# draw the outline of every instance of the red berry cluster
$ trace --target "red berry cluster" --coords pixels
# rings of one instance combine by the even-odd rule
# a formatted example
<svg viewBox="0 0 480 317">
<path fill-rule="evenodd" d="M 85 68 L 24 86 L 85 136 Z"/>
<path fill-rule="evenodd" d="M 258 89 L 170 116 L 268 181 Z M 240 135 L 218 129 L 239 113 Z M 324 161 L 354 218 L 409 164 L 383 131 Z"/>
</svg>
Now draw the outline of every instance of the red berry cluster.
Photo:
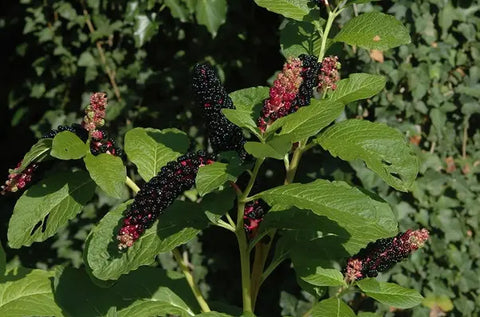
<svg viewBox="0 0 480 317">
<path fill-rule="evenodd" d="M 323 59 L 321 71 L 319 75 L 318 88 L 318 92 L 324 92 L 328 90 L 335 90 L 337 87 L 337 83 L 340 79 L 339 68 L 340 70 L 340 64 L 337 56 L 330 56 Z"/>
<path fill-rule="evenodd" d="M 397 263 L 408 257 L 411 253 L 424 245 L 429 236 L 429 232 L 425 229 L 415 230 L 411 230 L 401 233 L 394 237 L 385 239 L 380 239 L 374 242 L 368 244 L 366 248 L 360 250 L 360 252 L 348 259 L 345 271 L 345 277 L 347 282 L 351 282 L 362 279 L 366 277 L 375 277 L 380 272 L 386 271 L 392 267 Z"/>
<path fill-rule="evenodd" d="M 102 130 L 95 130 L 92 136 L 90 143 L 90 152 L 95 156 L 100 154 L 105 153 L 115 156 L 123 156 L 123 151 L 118 147 L 113 139 L 109 138 L 107 132 Z"/>
<path fill-rule="evenodd" d="M 243 146 L 246 141 L 243 136 L 241 128 L 228 121 L 221 111 L 221 109 L 233 109 L 235 108 L 231 99 L 224 88 L 212 66 L 208 64 L 196 64 L 193 70 L 193 78 L 192 82 L 195 101 L 201 107 L 206 126 L 209 140 L 214 153 L 226 151 L 237 151 L 242 158 L 246 158 L 246 153 Z"/>
<path fill-rule="evenodd" d="M 244 209 L 243 222 L 244 220 L 244 231 L 248 234 L 249 238 L 253 238 L 256 234 L 258 230 L 260 224 L 263 220 L 264 215 L 268 212 L 268 206 L 262 201 L 257 200 L 252 202 L 247 202 Z"/>
<path fill-rule="evenodd" d="M 124 219 L 117 238 L 119 242 L 118 247 L 121 250 L 130 247 L 140 236 L 146 229 L 150 227 L 160 214 L 162 214 L 166 208 L 172 204 L 176 198 L 195 184 L 195 180 L 199 167 L 213 163 L 212 159 L 202 151 L 195 153 L 189 153 L 180 157 L 175 161 L 170 162 L 162 168 L 159 174 L 143 185 L 141 189 L 135 197 L 134 201 L 128 210 Z"/>
<path fill-rule="evenodd" d="M 278 74 L 276 79 L 270 90 L 269 98 L 265 100 L 261 116 L 258 121 L 259 128 L 263 131 L 276 120 L 298 110 L 298 108 L 309 104 L 310 100 L 313 96 L 313 90 L 318 84 L 318 76 L 321 65 L 314 56 L 302 54 L 297 58 L 289 58 L 283 67 L 282 72 Z"/>
<path fill-rule="evenodd" d="M 90 98 L 90 102 L 89 106 L 85 110 L 85 115 L 82 124 L 85 129 L 92 135 L 97 129 L 105 124 L 105 120 L 104 119 L 106 114 L 107 100 L 107 94 L 100 92 L 92 94 Z"/>
<path fill-rule="evenodd" d="M 14 171 L 21 167 L 22 161 L 18 163 L 18 164 L 14 170 L 10 171 L 10 174 L 8 175 L 8 179 L 5 183 L 5 185 L 2 185 L 0 194 L 4 195 L 8 192 L 15 192 L 24 188 L 31 182 L 33 174 L 38 167 L 38 164 L 33 163 L 26 167 L 23 171 L 18 173 Z"/>
</svg>

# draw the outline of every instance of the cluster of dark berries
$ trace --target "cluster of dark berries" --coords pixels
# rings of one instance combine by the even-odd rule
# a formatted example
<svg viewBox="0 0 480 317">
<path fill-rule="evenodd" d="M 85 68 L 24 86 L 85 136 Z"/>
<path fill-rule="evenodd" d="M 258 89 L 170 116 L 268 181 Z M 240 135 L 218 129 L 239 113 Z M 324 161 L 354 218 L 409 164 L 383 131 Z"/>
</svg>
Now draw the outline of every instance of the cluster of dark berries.
<svg viewBox="0 0 480 317">
<path fill-rule="evenodd" d="M 20 168 L 22 164 L 21 160 L 16 167 L 16 168 L 10 171 L 8 178 L 4 185 L 1 186 L 0 194 L 4 195 L 8 192 L 15 192 L 19 190 L 23 189 L 32 181 L 32 177 L 35 171 L 38 167 L 38 164 L 32 163 L 20 172 L 15 171 Z"/>
<path fill-rule="evenodd" d="M 243 136 L 241 128 L 228 121 L 221 111 L 221 109 L 234 109 L 233 103 L 219 79 L 212 66 L 208 64 L 196 64 L 193 70 L 193 90 L 196 103 L 201 107 L 207 130 L 209 140 L 214 153 L 226 151 L 237 151 L 242 158 L 246 158 L 246 153 L 242 145 L 246 142 Z"/>
<path fill-rule="evenodd" d="M 164 210 L 173 203 L 176 198 L 195 184 L 195 180 L 199 167 L 213 163 L 213 159 L 202 151 L 195 153 L 189 153 L 180 157 L 175 161 L 170 162 L 162 168 L 158 175 L 154 177 L 141 188 L 127 212 L 117 238 L 119 242 L 118 247 L 121 250 L 130 247 L 140 236 L 146 229 L 150 227 L 153 223 Z"/>
<path fill-rule="evenodd" d="M 318 84 L 318 78 L 321 65 L 314 56 L 302 54 L 297 58 L 289 58 L 283 67 L 282 72 L 278 74 L 276 79 L 270 90 L 269 98 L 265 100 L 261 115 L 258 121 L 259 128 L 264 131 L 276 120 L 298 110 L 298 108 L 309 104 L 310 100 L 313 96 L 313 90 Z"/>
<path fill-rule="evenodd" d="M 268 205 L 260 200 L 256 200 L 252 202 L 247 202 L 244 209 L 243 222 L 244 220 L 244 231 L 248 234 L 249 238 L 253 238 L 256 234 L 258 230 L 260 224 L 263 220 L 264 215 L 268 212 Z"/>
<path fill-rule="evenodd" d="M 67 131 L 71 132 L 75 134 L 84 142 L 86 142 L 89 136 L 88 132 L 82 125 L 74 123 L 75 124 L 69 125 L 71 126 L 62 125 L 57 127 L 57 129 L 54 129 L 43 135 L 41 138 L 54 138 L 58 133 L 62 132 Z"/>
<path fill-rule="evenodd" d="M 348 259 L 345 270 L 345 278 L 348 283 L 367 277 L 376 277 L 379 272 L 385 272 L 399 262 L 408 257 L 411 253 L 424 245 L 429 236 L 428 229 L 421 229 L 419 230 L 411 230 L 401 233 L 394 237 L 385 239 L 380 239 L 374 242 L 369 243 L 366 248 L 360 250 L 360 252 Z"/>
<path fill-rule="evenodd" d="M 122 157 L 124 152 L 118 147 L 113 139 L 108 137 L 107 132 L 102 130 L 96 130 L 91 139 L 90 144 L 90 151 L 94 156 L 104 153 L 110 154 L 110 155 Z"/>
</svg>

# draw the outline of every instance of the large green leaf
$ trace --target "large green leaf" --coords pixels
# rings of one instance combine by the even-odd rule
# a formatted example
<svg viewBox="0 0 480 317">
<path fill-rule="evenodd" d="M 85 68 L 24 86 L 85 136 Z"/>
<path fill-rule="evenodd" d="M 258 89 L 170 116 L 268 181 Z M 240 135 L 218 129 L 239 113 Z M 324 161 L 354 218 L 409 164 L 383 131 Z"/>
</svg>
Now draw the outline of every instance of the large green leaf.
<svg viewBox="0 0 480 317">
<path fill-rule="evenodd" d="M 391 186 L 402 191 L 408 191 L 413 184 L 418 172 L 418 162 L 417 158 L 401 133 L 395 129 L 391 128 L 384 124 L 378 123 L 374 123 L 364 120 L 351 119 L 343 121 L 334 125 L 319 136 L 316 140 L 323 148 L 327 150 L 333 155 L 348 161 L 359 159 L 363 159 L 368 167 L 375 172 Z"/>
<path fill-rule="evenodd" d="M 358 100 L 363 99 L 369 98 L 380 92 L 385 86 L 386 81 L 384 76 L 361 73 L 357 73 L 355 74 L 351 74 L 348 79 L 344 79 L 339 82 L 337 87 L 335 91 L 331 94 L 330 99 L 335 101 L 339 101 L 345 104 Z"/>
<path fill-rule="evenodd" d="M 350 45 L 354 45 L 368 49 L 384 50 L 406 44 L 410 43 L 410 37 L 407 29 L 403 26 L 401 22 L 395 19 L 395 17 L 378 12 L 369 12 L 354 18 L 345 24 L 339 33 L 335 36 L 334 40 L 338 42 L 344 42 Z"/>
<path fill-rule="evenodd" d="M 87 154 L 89 150 L 88 145 L 83 142 L 77 135 L 69 131 L 64 131 L 59 133 L 54 137 L 50 154 L 54 157 L 65 160 L 76 159 L 81 158 Z"/>
<path fill-rule="evenodd" d="M 50 150 L 52 146 L 52 139 L 48 138 L 43 138 L 45 139 L 40 139 L 37 143 L 33 145 L 29 151 L 25 154 L 20 166 L 13 171 L 16 173 L 20 173 L 32 163 L 35 162 L 40 162 L 47 157 Z"/>
<path fill-rule="evenodd" d="M 340 299 L 335 297 L 331 297 L 333 298 L 326 299 L 314 305 L 311 311 L 311 315 L 309 316 L 316 317 L 354 317 L 356 316 L 352 309 Z"/>
<path fill-rule="evenodd" d="M 281 131 L 276 133 L 274 137 L 280 137 L 292 142 L 296 142 L 317 134 L 322 129 L 327 126 L 332 122 L 340 115 L 344 108 L 344 104 L 337 101 L 311 99 L 311 105 L 302 107 L 296 112 L 276 120 L 266 131 L 267 135 L 281 129 Z"/>
<path fill-rule="evenodd" d="M 215 162 L 212 164 L 200 167 L 197 174 L 196 179 L 196 187 L 200 195 L 203 196 L 215 190 L 226 183 L 228 181 L 235 181 L 240 174 L 246 170 L 246 166 L 241 166 L 239 160 L 236 160 L 230 163 Z"/>
<path fill-rule="evenodd" d="M 380 282 L 373 278 L 368 278 L 356 282 L 356 285 L 369 296 L 384 304 L 398 308 L 405 309 L 413 307 L 421 303 L 424 297 L 415 290 L 405 288 L 393 283 Z"/>
<path fill-rule="evenodd" d="M 182 154 L 186 152 L 189 146 L 189 139 L 185 133 L 176 129 L 168 129 L 160 130 L 149 128 L 134 128 L 126 133 L 125 138 L 125 150 L 129 159 L 137 166 L 139 175 L 147 182 L 159 172 L 161 168 L 169 162 L 174 160 Z"/>
<path fill-rule="evenodd" d="M 307 54 L 317 56 L 319 55 L 321 47 L 321 39 L 315 27 L 312 23 L 289 20 L 280 32 L 280 42 L 282 53 L 286 58 L 293 56 L 298 56 L 302 54 Z"/>
<path fill-rule="evenodd" d="M 42 270 L 30 270 L 25 276 L 0 283 L 0 316 L 10 317 L 37 316 L 63 316 L 62 311 L 55 302 L 52 290 L 52 281 L 53 273 Z"/>
<path fill-rule="evenodd" d="M 302 277 L 303 280 L 313 285 L 320 286 L 341 286 L 345 284 L 343 276 L 341 272 L 335 269 L 331 269 L 317 268 L 315 273 Z"/>
<path fill-rule="evenodd" d="M 229 94 L 236 109 L 242 111 L 248 111 L 252 114 L 252 119 L 258 117 L 263 106 L 263 101 L 269 97 L 269 92 L 270 88 L 263 86 L 257 86 L 243 89 L 235 91 Z"/>
<path fill-rule="evenodd" d="M 222 112 L 229 121 L 233 123 L 239 127 L 247 129 L 260 139 L 262 138 L 260 131 L 255 122 L 252 118 L 250 111 L 231 109 L 222 109 Z"/>
<path fill-rule="evenodd" d="M 349 234 L 345 237 L 349 240 L 346 246 L 348 252 L 353 254 L 370 242 L 382 238 L 393 236 L 397 231 L 397 222 L 389 205 L 377 197 L 350 186 L 344 182 L 331 182 L 320 179 L 307 184 L 293 184 L 281 186 L 263 192 L 258 195 L 273 207 L 287 209 L 293 206 L 302 209 L 308 209 L 317 215 L 324 216 L 335 222 Z"/>
<path fill-rule="evenodd" d="M 246 142 L 244 146 L 245 150 L 250 154 L 256 158 L 264 159 L 269 157 L 281 160 L 283 160 L 285 156 L 291 148 L 291 143 L 288 138 L 275 138 L 266 143 L 254 142 Z"/>
<path fill-rule="evenodd" d="M 125 194 L 126 186 L 125 188 L 126 169 L 121 158 L 108 154 L 103 153 L 97 156 L 88 153 L 84 158 L 85 165 L 90 174 L 90 176 L 101 189 L 111 196 L 116 198 L 120 198 Z"/>
<path fill-rule="evenodd" d="M 215 37 L 219 28 L 226 20 L 227 4 L 227 0 L 197 0 L 196 11 L 195 10 L 197 22 L 202 25 L 206 26 L 207 30 Z"/>
<path fill-rule="evenodd" d="M 178 316 L 190 316 L 194 315 L 193 311 L 181 298 L 187 299 L 191 302 L 195 302 L 184 278 L 180 273 L 165 271 L 161 269 L 149 267 L 143 267 L 128 275 L 121 278 L 111 288 L 101 288 L 92 282 L 84 270 L 65 268 L 57 275 L 55 282 L 55 298 L 58 303 L 69 316 L 105 316 L 113 307 L 118 316 L 156 316 L 170 314 Z"/>
<path fill-rule="evenodd" d="M 283 15 L 285 17 L 300 21 L 304 20 L 310 13 L 309 0 L 255 0 L 255 3 L 260 6 L 265 8 L 270 11 Z"/>
<path fill-rule="evenodd" d="M 169 251 L 178 246 L 187 242 L 197 235 L 200 231 L 208 226 L 209 221 L 205 214 L 207 211 L 216 214 L 223 214 L 231 208 L 231 201 L 220 200 L 212 204 L 206 196 L 200 204 L 181 201 L 176 201 L 172 206 L 168 207 L 155 223 L 129 248 L 124 253 L 117 249 L 116 236 L 126 209 L 130 202 L 124 203 L 107 213 L 92 231 L 87 238 L 84 256 L 85 262 L 93 275 L 100 280 L 116 280 L 122 275 L 134 270 L 143 265 L 148 265 L 154 262 L 156 256 L 160 253 Z M 215 193 L 211 197 L 217 197 Z"/>
<path fill-rule="evenodd" d="M 87 172 L 83 171 L 77 171 L 75 172 L 66 172 L 54 174 L 38 183 L 33 186 L 24 193 L 16 203 L 8 228 L 8 239 L 10 247 L 14 248 L 18 248 L 24 245 L 29 246 L 34 242 L 43 241 L 52 236 L 71 219 L 77 215 L 86 204 L 93 196 L 96 185 L 90 178 Z"/>
</svg>

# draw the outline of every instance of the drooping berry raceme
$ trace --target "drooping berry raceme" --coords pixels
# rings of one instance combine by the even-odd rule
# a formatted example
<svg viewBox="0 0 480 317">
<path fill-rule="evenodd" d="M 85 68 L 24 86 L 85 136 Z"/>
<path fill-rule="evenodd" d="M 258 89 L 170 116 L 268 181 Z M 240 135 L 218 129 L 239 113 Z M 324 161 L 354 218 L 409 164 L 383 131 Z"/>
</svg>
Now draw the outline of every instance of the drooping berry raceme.
<svg viewBox="0 0 480 317">
<path fill-rule="evenodd" d="M 202 151 L 195 153 L 189 153 L 180 157 L 175 161 L 170 162 L 161 169 L 160 173 L 145 184 L 141 188 L 127 212 L 117 238 L 119 242 L 118 247 L 121 250 L 130 247 L 141 235 L 146 229 L 150 227 L 160 214 L 162 214 L 166 208 L 172 204 L 176 198 L 195 184 L 195 180 L 199 167 L 213 163 L 212 159 Z"/>
<path fill-rule="evenodd" d="M 107 98 L 106 94 L 101 92 L 97 92 L 92 94 L 90 98 L 90 103 L 85 110 L 85 115 L 83 120 L 82 125 L 89 133 L 91 136 L 98 129 L 103 126 L 104 126 L 105 122 L 106 109 L 107 105 Z"/>
<path fill-rule="evenodd" d="M 7 180 L 4 185 L 1 186 L 0 194 L 4 195 L 8 192 L 17 192 L 17 191 L 25 188 L 32 180 L 33 174 L 38 167 L 37 163 L 32 163 L 26 167 L 23 171 L 18 173 L 14 171 L 21 167 L 22 161 L 20 161 L 15 169 L 11 170 Z"/>
<path fill-rule="evenodd" d="M 61 132 L 68 131 L 73 133 L 77 135 L 83 142 L 87 141 L 89 135 L 88 132 L 82 125 L 74 123 L 75 124 L 73 124 L 69 126 L 61 125 L 63 126 L 58 126 L 57 129 L 54 129 L 43 135 L 41 138 L 54 138 L 57 134 Z"/>
<path fill-rule="evenodd" d="M 226 119 L 220 109 L 235 109 L 233 103 L 219 79 L 212 66 L 208 64 L 196 64 L 193 70 L 193 89 L 195 102 L 201 107 L 207 130 L 209 140 L 215 154 L 224 151 L 237 151 L 242 159 L 247 155 L 243 147 L 245 141 L 241 129 Z"/>
<path fill-rule="evenodd" d="M 252 202 L 247 202 L 244 209 L 243 222 L 244 220 L 244 230 L 248 235 L 250 239 L 254 237 L 258 230 L 260 224 L 263 220 L 264 215 L 268 212 L 268 206 L 264 202 L 259 200 L 256 200 Z"/>
<path fill-rule="evenodd" d="M 100 130 L 96 130 L 92 133 L 92 137 L 90 143 L 90 152 L 96 156 L 103 153 L 121 157 L 123 155 L 123 151 L 118 147 L 113 139 L 109 137 L 106 131 Z"/>
<path fill-rule="evenodd" d="M 339 68 L 340 70 L 341 65 L 338 61 L 338 56 L 330 56 L 323 59 L 318 81 L 318 91 L 321 93 L 327 92 L 329 90 L 335 90 L 337 87 L 337 83 L 340 79 Z"/>
<path fill-rule="evenodd" d="M 397 263 L 408 257 L 412 252 L 422 247 L 430 235 L 427 229 L 413 230 L 410 229 L 391 238 L 381 239 L 370 243 L 357 254 L 348 259 L 345 271 L 345 278 L 348 283 L 368 277 L 375 277 L 380 272 L 386 271 L 392 267 Z"/>
<path fill-rule="evenodd" d="M 282 72 L 278 74 L 276 79 L 270 90 L 269 98 L 265 100 L 261 115 L 258 121 L 259 128 L 263 131 L 276 120 L 298 110 L 298 108 L 309 104 L 310 100 L 313 96 L 313 90 L 318 84 L 318 76 L 321 65 L 314 56 L 302 54 L 297 58 L 289 58 L 283 67 Z"/>
</svg>

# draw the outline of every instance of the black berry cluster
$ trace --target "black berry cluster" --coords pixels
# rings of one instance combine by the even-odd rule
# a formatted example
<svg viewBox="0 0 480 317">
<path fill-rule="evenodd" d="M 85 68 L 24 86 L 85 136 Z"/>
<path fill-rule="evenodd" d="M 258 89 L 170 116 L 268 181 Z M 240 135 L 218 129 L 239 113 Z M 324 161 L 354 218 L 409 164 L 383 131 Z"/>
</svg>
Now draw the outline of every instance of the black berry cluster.
<svg viewBox="0 0 480 317">
<path fill-rule="evenodd" d="M 124 152 L 118 147 L 113 139 L 109 137 L 106 131 L 101 130 L 97 130 L 95 134 L 93 134 L 90 143 L 90 151 L 94 156 L 104 153 L 110 154 L 110 155 L 122 157 Z"/>
<path fill-rule="evenodd" d="M 256 200 L 252 202 L 247 202 L 244 209 L 244 214 L 243 218 L 244 224 L 244 229 L 247 234 L 249 238 L 253 238 L 256 234 L 258 230 L 260 224 L 263 220 L 264 215 L 268 212 L 268 205 L 264 202 L 260 200 Z"/>
<path fill-rule="evenodd" d="M 318 77 L 322 64 L 317 61 L 317 57 L 310 55 L 303 54 L 298 57 L 302 62 L 302 70 L 300 74 L 303 80 L 301 84 L 293 106 L 290 111 L 295 112 L 300 107 L 304 106 L 309 105 L 314 92 L 314 88 L 317 87 L 319 81 Z"/>
<path fill-rule="evenodd" d="M 428 230 L 424 229 L 418 230 L 409 230 L 400 233 L 396 236 L 391 238 L 382 239 L 369 243 L 366 247 L 362 249 L 355 255 L 348 259 L 345 273 L 347 282 L 358 280 L 368 277 L 376 277 L 378 273 L 387 271 L 397 263 L 408 257 L 411 253 L 424 245 L 429 236 Z"/>
<path fill-rule="evenodd" d="M 54 129 L 50 131 L 41 137 L 42 138 L 53 138 L 59 133 L 64 131 L 68 131 L 73 133 L 77 135 L 83 142 L 86 142 L 89 136 L 89 135 L 88 131 L 81 125 L 75 123 L 67 127 L 66 125 L 58 126 L 57 129 Z"/>
<path fill-rule="evenodd" d="M 169 163 L 161 169 L 160 173 L 144 185 L 135 197 L 134 201 L 127 212 L 117 238 L 119 242 L 118 249 L 124 249 L 130 247 L 140 236 L 146 229 L 150 227 L 160 214 L 169 206 L 173 203 L 175 199 L 185 191 L 193 187 L 199 167 L 213 163 L 212 159 L 202 151 L 194 153 L 188 153 Z"/>
<path fill-rule="evenodd" d="M 226 119 L 221 110 L 225 108 L 230 109 L 234 109 L 233 103 L 219 79 L 212 66 L 208 64 L 196 64 L 193 70 L 193 89 L 195 102 L 201 107 L 207 129 L 208 138 L 215 154 L 224 151 L 237 151 L 243 159 L 246 155 L 243 146 L 245 142 L 241 129 Z"/>
</svg>

